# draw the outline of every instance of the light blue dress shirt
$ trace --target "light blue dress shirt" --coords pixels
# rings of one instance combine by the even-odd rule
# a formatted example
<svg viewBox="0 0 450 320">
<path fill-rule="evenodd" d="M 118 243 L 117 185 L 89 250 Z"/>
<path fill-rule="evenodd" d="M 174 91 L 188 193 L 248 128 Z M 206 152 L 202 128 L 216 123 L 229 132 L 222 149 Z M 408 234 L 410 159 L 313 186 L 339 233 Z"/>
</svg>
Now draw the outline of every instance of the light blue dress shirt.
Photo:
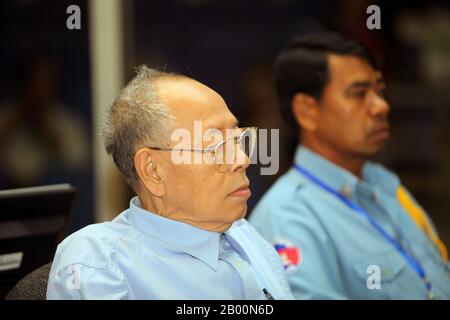
<svg viewBox="0 0 450 320">
<path fill-rule="evenodd" d="M 263 292 L 263 287 L 276 299 L 293 299 L 280 258 L 270 244 L 263 239 L 245 219 L 235 222 L 227 232 L 221 233 L 207 231 L 148 212 L 140 207 L 139 199 L 135 197 L 130 202 L 130 207 L 112 221 L 88 226 L 68 237 L 58 246 L 49 277 L 47 292 L 47 299 L 268 299 Z"/>
<path fill-rule="evenodd" d="M 296 170 L 292 168 L 274 184 L 258 204 L 250 216 L 250 222 L 271 243 L 287 243 L 299 249 L 300 257 L 298 266 L 287 265 L 290 273 L 289 280 L 293 294 L 298 299 L 426 299 L 427 292 L 424 282 L 398 251 L 363 217 L 347 206 L 335 196 L 321 188 Z M 450 299 L 450 266 L 442 260 L 437 248 L 419 228 L 397 201 L 396 191 L 400 184 L 399 178 L 380 165 L 368 162 L 363 168 L 363 180 L 359 179 L 347 171 L 337 166 L 305 147 L 299 147 L 296 152 L 295 163 L 299 165 L 367 211 L 372 218 L 390 235 L 397 239 L 422 265 L 430 281 L 435 298 Z"/>
</svg>

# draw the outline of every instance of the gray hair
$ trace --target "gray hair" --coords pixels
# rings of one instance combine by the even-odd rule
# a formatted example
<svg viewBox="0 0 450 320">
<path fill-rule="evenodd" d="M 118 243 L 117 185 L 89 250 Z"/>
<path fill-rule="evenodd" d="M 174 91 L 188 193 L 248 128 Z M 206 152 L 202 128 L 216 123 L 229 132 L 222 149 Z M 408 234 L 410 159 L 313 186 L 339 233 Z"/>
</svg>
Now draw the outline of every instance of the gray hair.
<svg viewBox="0 0 450 320">
<path fill-rule="evenodd" d="M 158 94 L 155 88 L 155 81 L 162 77 L 175 75 L 149 68 L 144 65 L 138 67 L 136 76 L 130 81 L 113 102 L 106 115 L 102 129 L 102 133 L 104 140 L 104 145 L 107 153 L 111 155 L 113 160 L 129 185 L 136 191 L 139 185 L 139 179 L 134 166 L 134 157 L 136 152 L 140 147 L 147 146 L 163 146 L 168 142 L 169 130 L 172 124 L 173 117 L 171 115 L 167 106 L 160 101 Z"/>
</svg>

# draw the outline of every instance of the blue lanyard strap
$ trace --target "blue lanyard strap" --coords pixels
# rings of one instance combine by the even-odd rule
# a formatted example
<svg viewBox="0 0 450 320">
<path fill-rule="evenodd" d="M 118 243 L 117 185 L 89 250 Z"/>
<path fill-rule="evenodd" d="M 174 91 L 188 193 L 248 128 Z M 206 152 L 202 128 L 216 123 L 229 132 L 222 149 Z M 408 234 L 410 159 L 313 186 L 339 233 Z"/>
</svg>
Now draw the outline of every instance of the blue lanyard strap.
<svg viewBox="0 0 450 320">
<path fill-rule="evenodd" d="M 369 215 L 367 211 L 362 208 L 340 193 L 335 190 L 310 172 L 304 168 L 294 163 L 294 168 L 299 172 L 321 188 L 335 196 L 351 209 L 367 219 L 370 224 L 389 242 L 393 245 L 396 250 L 404 257 L 406 261 L 420 277 L 424 281 L 429 295 L 428 294 L 429 299 L 431 295 L 431 284 L 428 280 L 425 272 L 419 262 L 406 252 L 398 241 L 392 237 Z"/>
</svg>

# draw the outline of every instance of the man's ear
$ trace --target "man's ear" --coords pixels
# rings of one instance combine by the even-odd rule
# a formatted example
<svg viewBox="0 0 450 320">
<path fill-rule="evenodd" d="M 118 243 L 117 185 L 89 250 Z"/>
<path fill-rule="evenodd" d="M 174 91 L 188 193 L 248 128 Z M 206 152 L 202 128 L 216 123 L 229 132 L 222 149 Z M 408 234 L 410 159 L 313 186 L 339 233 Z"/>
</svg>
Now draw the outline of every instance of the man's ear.
<svg viewBox="0 0 450 320">
<path fill-rule="evenodd" d="M 141 183 L 149 192 L 155 196 L 160 197 L 164 195 L 165 191 L 162 171 L 162 167 L 156 163 L 154 158 L 150 149 L 146 148 L 141 148 L 135 153 L 134 160 L 134 164 L 137 174 L 140 179 Z"/>
<path fill-rule="evenodd" d="M 315 131 L 318 125 L 319 115 L 319 106 L 316 99 L 308 94 L 298 93 L 294 95 L 291 105 L 292 112 L 297 122 L 302 129 L 308 131 Z"/>
</svg>

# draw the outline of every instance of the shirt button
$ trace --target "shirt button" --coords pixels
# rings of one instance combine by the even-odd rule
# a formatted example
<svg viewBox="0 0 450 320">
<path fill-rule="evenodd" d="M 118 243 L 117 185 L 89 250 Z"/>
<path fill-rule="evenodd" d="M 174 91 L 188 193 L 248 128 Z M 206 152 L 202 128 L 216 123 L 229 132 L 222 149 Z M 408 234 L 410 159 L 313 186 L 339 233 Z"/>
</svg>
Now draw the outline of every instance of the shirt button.
<svg viewBox="0 0 450 320">
<path fill-rule="evenodd" d="M 351 197 L 352 193 L 352 190 L 350 186 L 346 185 L 342 187 L 340 193 L 344 196 L 348 198 Z"/>
</svg>

